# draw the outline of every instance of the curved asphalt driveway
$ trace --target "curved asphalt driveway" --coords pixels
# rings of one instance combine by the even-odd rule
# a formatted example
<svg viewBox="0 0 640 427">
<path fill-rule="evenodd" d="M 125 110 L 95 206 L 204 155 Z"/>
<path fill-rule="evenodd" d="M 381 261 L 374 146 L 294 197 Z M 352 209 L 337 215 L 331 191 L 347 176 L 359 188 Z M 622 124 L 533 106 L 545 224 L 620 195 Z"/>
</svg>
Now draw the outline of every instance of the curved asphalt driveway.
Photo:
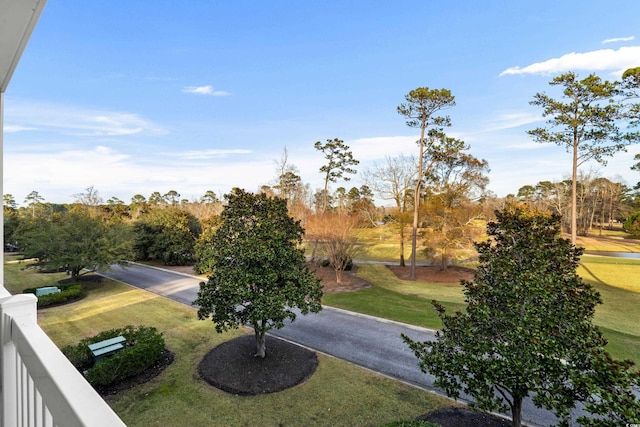
<svg viewBox="0 0 640 427">
<path fill-rule="evenodd" d="M 417 359 L 402 340 L 400 335 L 404 334 L 415 340 L 425 341 L 434 339 L 434 331 L 325 306 L 320 313 L 297 317 L 295 323 L 288 323 L 284 329 L 270 331 L 270 334 L 350 362 L 390 377 L 423 388 L 437 391 L 433 386 L 434 376 L 421 373 L 417 365 Z M 196 298 L 201 278 L 152 267 L 133 264 L 125 268 L 113 266 L 111 271 L 101 273 L 102 275 L 174 300 L 189 306 Z M 528 424 L 546 426 L 556 423 L 556 418 L 550 413 L 536 407 L 528 400 L 523 406 L 523 421 Z"/>
</svg>

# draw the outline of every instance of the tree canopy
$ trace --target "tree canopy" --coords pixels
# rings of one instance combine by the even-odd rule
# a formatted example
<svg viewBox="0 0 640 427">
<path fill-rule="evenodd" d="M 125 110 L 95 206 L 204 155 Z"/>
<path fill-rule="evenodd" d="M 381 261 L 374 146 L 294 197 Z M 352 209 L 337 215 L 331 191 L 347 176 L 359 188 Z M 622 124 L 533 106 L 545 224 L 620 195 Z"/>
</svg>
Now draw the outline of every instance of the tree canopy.
<svg viewBox="0 0 640 427">
<path fill-rule="evenodd" d="M 74 277 L 78 277 L 84 268 L 92 271 L 107 269 L 113 264 L 126 262 L 130 257 L 132 252 L 129 226 L 123 222 L 107 224 L 99 218 L 91 215 L 85 210 L 77 209 L 75 210 L 55 213 L 48 217 L 38 217 L 23 221 L 14 233 L 25 258 L 33 258 L 37 259 L 36 265 L 49 269 L 57 269 L 64 268 Z"/>
<path fill-rule="evenodd" d="M 462 391 L 472 396 L 476 406 L 484 410 L 511 410 L 514 426 L 520 426 L 523 398 L 532 397 L 535 405 L 554 411 L 561 420 L 567 420 L 577 401 L 584 402 L 586 410 L 602 416 L 601 420 L 579 419 L 584 424 L 624 425 L 623 420 L 635 420 L 640 418 L 640 404 L 630 388 L 640 382 L 639 374 L 630 372 L 631 361 L 612 361 L 604 349 L 606 341 L 592 321 L 596 305 L 601 303 L 600 295 L 575 273 L 583 249 L 572 246 L 569 240 L 560 237 L 560 219 L 558 215 L 531 210 L 521 206 L 509 205 L 496 213 L 497 220 L 488 224 L 487 230 L 490 240 L 476 244 L 480 264 L 472 282 L 462 281 L 467 304 L 466 311 L 448 315 L 441 303 L 433 302 L 444 325 L 434 342 L 415 342 L 405 336 L 405 340 L 418 358 L 420 369 L 436 376 L 435 386 L 443 388 L 449 396 L 458 397 Z"/>
<path fill-rule="evenodd" d="M 548 117 L 547 126 L 527 131 L 536 142 L 551 143 L 565 147 L 572 155 L 572 193 L 571 240 L 575 245 L 577 233 L 577 219 L 576 207 L 578 167 L 589 160 L 594 160 L 599 163 L 606 164 L 606 158 L 624 150 L 627 145 L 640 141 L 640 134 L 631 132 L 622 132 L 617 121 L 628 117 L 628 110 L 621 101 L 620 97 L 622 93 L 619 82 L 610 82 L 592 74 L 581 80 L 574 72 L 568 72 L 554 78 L 549 84 L 563 87 L 561 99 L 555 99 L 543 93 L 538 93 L 530 103 L 543 108 L 543 116 Z M 629 82 L 634 74 L 630 73 Z"/>
<path fill-rule="evenodd" d="M 431 165 L 425 173 L 425 207 L 427 228 L 424 233 L 427 257 L 439 263 L 441 270 L 446 271 L 450 260 L 455 258 L 458 253 L 470 253 L 471 243 L 481 232 L 475 220 L 481 217 L 481 207 L 471 201 L 480 197 L 489 181 L 485 174 L 489 171 L 487 160 L 479 159 L 466 152 L 470 147 L 459 139 L 449 137 L 441 132 L 433 132 L 433 141 L 428 146 L 425 154 Z"/>
<path fill-rule="evenodd" d="M 256 357 L 266 357 L 265 334 L 270 329 L 284 327 L 285 320 L 296 320 L 295 308 L 299 309 L 302 314 L 321 311 L 322 288 L 319 281 L 306 264 L 303 250 L 299 248 L 304 231 L 299 222 L 288 216 L 286 199 L 271 198 L 264 194 L 255 195 L 236 188 L 232 193 L 225 196 L 228 203 L 221 214 L 221 223 L 210 243 L 211 268 L 212 272 L 207 282 L 202 282 L 194 305 L 198 306 L 198 317 L 202 319 L 211 318 L 218 333 L 247 324 L 254 328 L 256 339 Z"/>
<path fill-rule="evenodd" d="M 176 206 L 165 206 L 160 208 L 156 207 L 141 215 L 134 223 L 135 240 L 134 245 L 136 253 L 136 259 L 141 260 L 153 259 L 162 261 L 166 265 L 182 265 L 193 262 L 195 252 L 194 245 L 202 231 L 201 223 L 194 215 Z"/>
<path fill-rule="evenodd" d="M 344 174 L 354 174 L 358 171 L 350 167 L 359 165 L 359 161 L 354 158 L 352 153 L 347 145 L 341 139 L 335 138 L 333 140 L 328 139 L 324 145 L 318 140 L 314 145 L 315 148 L 323 153 L 327 163 L 320 167 L 320 172 L 324 173 L 325 178 L 324 181 L 323 206 L 322 211 L 327 210 L 328 190 L 328 182 L 336 182 L 339 178 L 347 181 L 351 178 Z"/>
</svg>

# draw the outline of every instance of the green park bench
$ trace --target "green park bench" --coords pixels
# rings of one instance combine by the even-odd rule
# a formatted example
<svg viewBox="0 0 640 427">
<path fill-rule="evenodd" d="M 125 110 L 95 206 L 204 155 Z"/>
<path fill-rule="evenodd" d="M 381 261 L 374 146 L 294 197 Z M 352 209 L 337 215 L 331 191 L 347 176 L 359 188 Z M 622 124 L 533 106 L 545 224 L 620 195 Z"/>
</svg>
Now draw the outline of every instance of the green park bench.
<svg viewBox="0 0 640 427">
<path fill-rule="evenodd" d="M 51 287 L 47 287 L 37 288 L 35 291 L 35 295 L 38 297 L 45 295 L 62 292 L 59 288 L 54 286 L 49 286 Z"/>
<path fill-rule="evenodd" d="M 121 350 L 125 347 L 126 340 L 123 336 L 118 336 L 113 338 L 105 340 L 92 344 L 88 345 L 93 357 L 95 363 L 99 362 L 105 358 L 114 354 Z"/>
</svg>

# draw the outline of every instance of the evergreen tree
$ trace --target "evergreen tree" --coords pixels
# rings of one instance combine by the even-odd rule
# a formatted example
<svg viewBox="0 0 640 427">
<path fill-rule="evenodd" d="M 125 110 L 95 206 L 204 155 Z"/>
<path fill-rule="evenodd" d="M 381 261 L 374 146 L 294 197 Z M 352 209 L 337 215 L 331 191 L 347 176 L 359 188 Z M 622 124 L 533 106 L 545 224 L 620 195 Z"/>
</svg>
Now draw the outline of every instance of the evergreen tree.
<svg viewBox="0 0 640 427">
<path fill-rule="evenodd" d="M 474 406 L 484 410 L 511 410 L 513 426 L 521 426 L 522 401 L 531 396 L 535 405 L 554 411 L 563 423 L 567 421 L 577 401 L 584 402 L 586 410 L 603 418 L 580 418 L 579 423 L 593 425 L 622 425 L 627 422 L 640 420 L 640 403 L 631 390 L 639 385 L 640 377 L 629 369 L 634 363 L 613 361 L 605 351 L 606 341 L 592 321 L 596 305 L 601 303 L 600 295 L 575 273 L 583 249 L 574 247 L 569 240 L 560 237 L 560 216 L 511 205 L 496 213 L 497 222 L 489 223 L 487 233 L 492 239 L 476 244 L 480 263 L 473 282 L 462 281 L 467 304 L 466 312 L 447 315 L 441 303 L 433 302 L 444 325 L 434 342 L 415 342 L 407 337 L 403 337 L 419 359 L 419 368 L 436 376 L 434 384 L 456 399 L 462 391 L 475 398 Z"/>
</svg>

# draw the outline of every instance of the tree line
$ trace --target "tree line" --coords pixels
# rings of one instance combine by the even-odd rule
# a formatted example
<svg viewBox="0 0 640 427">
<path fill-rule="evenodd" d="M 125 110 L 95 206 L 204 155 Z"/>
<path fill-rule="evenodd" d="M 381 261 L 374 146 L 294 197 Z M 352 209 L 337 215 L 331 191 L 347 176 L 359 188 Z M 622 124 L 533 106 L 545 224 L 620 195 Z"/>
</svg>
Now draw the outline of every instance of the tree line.
<svg viewBox="0 0 640 427">
<path fill-rule="evenodd" d="M 339 137 L 315 142 L 314 146 L 325 159 L 318 172 L 323 176 L 324 186 L 314 191 L 302 181 L 299 169 L 290 162 L 286 146 L 281 158 L 276 160 L 274 180 L 260 186 L 259 192 L 286 200 L 289 213 L 301 222 L 314 249 L 332 247 L 340 252 L 331 254 L 337 274 L 353 255 L 353 242 L 334 243 L 350 233 L 340 229 L 346 227 L 374 227 L 382 223 L 392 224 L 397 231 L 399 243 L 398 263 L 405 265 L 406 243 L 410 235 L 411 278 L 415 278 L 415 264 L 417 257 L 435 262 L 443 269 L 459 258 L 468 257 L 474 253 L 473 241 L 482 235 L 484 223 L 492 218 L 493 211 L 505 201 L 516 200 L 563 215 L 563 230 L 573 235 L 587 235 L 595 225 L 611 227 L 614 222 L 624 222 L 626 231 L 640 235 L 640 185 L 630 189 L 620 183 L 577 169 L 587 161 L 592 159 L 605 165 L 607 157 L 639 141 L 638 94 L 640 67 L 625 71 L 621 81 L 610 82 L 593 75 L 580 79 L 573 73 L 566 73 L 553 79 L 549 85 L 562 88 L 560 99 L 556 99 L 544 93 L 537 94 L 531 103 L 542 108 L 548 126 L 528 131 L 535 141 L 564 145 L 572 155 L 572 178 L 558 182 L 542 182 L 522 187 L 517 194 L 501 199 L 487 191 L 489 163 L 472 155 L 468 144 L 445 133 L 444 129 L 452 124 L 450 118 L 441 112 L 455 106 L 455 98 L 449 90 L 421 87 L 409 92 L 396 111 L 406 119 L 408 126 L 420 128 L 417 155 L 388 156 L 385 160 L 359 172 L 363 183 L 360 187 L 339 186 L 333 191 L 329 185 L 349 181 L 359 163 L 348 146 Z M 82 207 L 105 224 L 122 222 L 132 225 L 139 242 L 132 245 L 137 259 L 148 257 L 167 263 L 198 261 L 196 242 L 216 225 L 224 203 L 214 191 L 208 191 L 198 200 L 187 201 L 175 189 L 164 193 L 156 191 L 147 197 L 136 193 L 128 204 L 113 196 L 105 202 L 94 187 L 88 187 L 84 193 L 75 194 L 75 203 L 64 205 L 47 203 L 36 190 L 25 197 L 26 206 L 18 209 L 14 196 L 4 194 L 5 241 L 13 245 L 18 226 L 28 215 L 32 219 L 59 216 Z M 373 203 L 376 198 L 394 203 L 392 207 L 378 207 Z M 164 236 L 155 240 L 150 237 L 153 233 Z M 171 243 L 182 238 L 189 243 Z M 187 224 L 170 227 L 171 222 Z"/>
</svg>

